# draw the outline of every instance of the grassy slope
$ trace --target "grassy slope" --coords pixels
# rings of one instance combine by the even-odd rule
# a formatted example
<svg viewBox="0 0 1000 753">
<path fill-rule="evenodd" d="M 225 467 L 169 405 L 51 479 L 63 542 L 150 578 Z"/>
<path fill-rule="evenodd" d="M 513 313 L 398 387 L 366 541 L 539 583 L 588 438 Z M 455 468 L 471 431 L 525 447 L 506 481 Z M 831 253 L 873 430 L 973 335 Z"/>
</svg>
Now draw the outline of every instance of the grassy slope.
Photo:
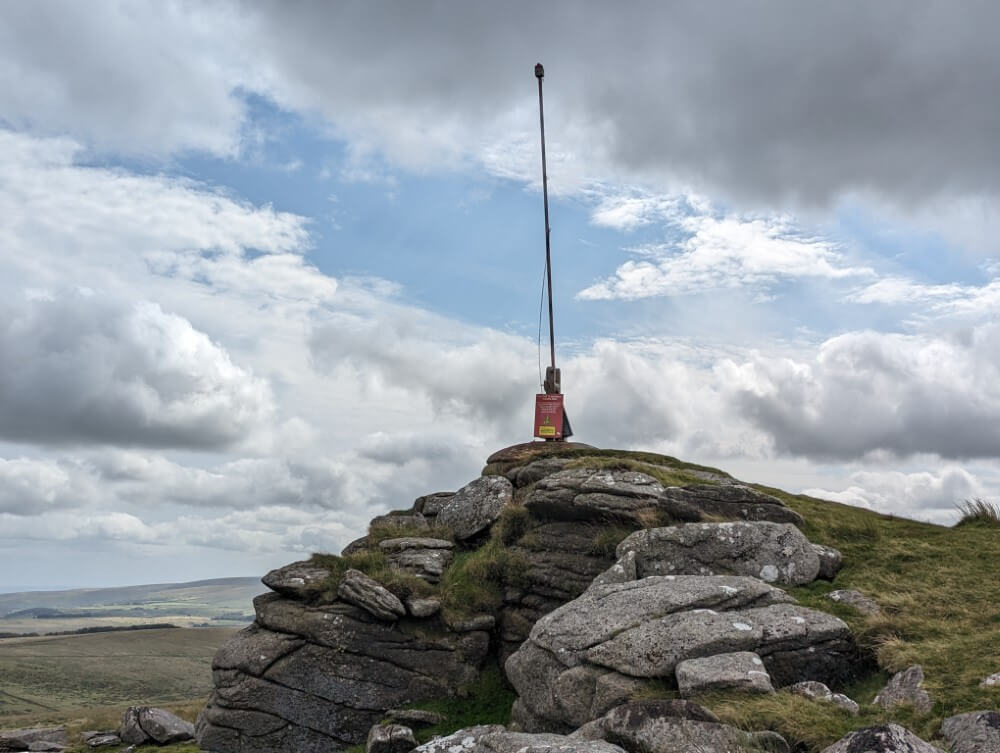
<svg viewBox="0 0 1000 753">
<path fill-rule="evenodd" d="M 90 714 L 89 709 L 117 708 L 131 705 L 161 705 L 165 703 L 184 703 L 207 697 L 211 689 L 210 661 L 216 650 L 234 631 L 228 628 L 205 628 L 140 631 L 40 638 L 17 638 L 0 640 L 0 725 L 7 728 L 58 721 Z"/>
<path fill-rule="evenodd" d="M 790 591 L 803 604 L 835 613 L 849 623 L 863 645 L 874 653 L 884 671 L 846 690 L 863 708 L 861 717 L 854 719 L 831 707 L 781 693 L 769 698 L 714 698 L 709 701 L 718 713 L 748 726 L 769 725 L 817 750 L 853 729 L 887 720 L 898 721 L 926 739 L 936 737 L 943 719 L 955 713 L 997 708 L 1000 698 L 999 690 L 978 687 L 983 676 L 1000 670 L 1000 528 L 982 522 L 949 528 L 879 515 L 866 510 L 759 487 L 781 498 L 806 518 L 804 532 L 811 541 L 836 547 L 844 554 L 845 566 L 832 584 L 821 581 Z M 918 715 L 908 708 L 888 713 L 870 707 L 871 701 L 889 675 L 916 662 L 924 666 L 925 686 L 935 703 L 931 714 Z M 886 615 L 868 618 L 823 596 L 831 590 L 850 587 L 870 595 L 886 609 Z"/>
</svg>

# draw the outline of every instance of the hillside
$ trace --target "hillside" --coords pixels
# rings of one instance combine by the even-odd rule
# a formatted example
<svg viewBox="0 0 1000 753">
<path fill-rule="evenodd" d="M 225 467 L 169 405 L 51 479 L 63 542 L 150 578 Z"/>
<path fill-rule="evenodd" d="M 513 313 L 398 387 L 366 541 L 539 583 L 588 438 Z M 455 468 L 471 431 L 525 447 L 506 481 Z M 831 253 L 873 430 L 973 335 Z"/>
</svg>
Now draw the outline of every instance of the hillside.
<svg viewBox="0 0 1000 753">
<path fill-rule="evenodd" d="M 954 714 L 998 707 L 998 688 L 980 685 L 986 676 L 1000 671 L 1000 580 L 993 576 L 1000 552 L 1000 527 L 987 516 L 950 529 L 739 482 L 723 472 L 655 454 L 534 445 L 496 453 L 479 478 L 455 494 L 435 494 L 373 521 L 368 535 L 337 555 L 318 555 L 269 574 L 264 581 L 275 592 L 257 602 L 257 622 L 216 657 L 225 674 L 199 724 L 203 744 L 214 750 L 328 750 L 360 741 L 384 709 L 404 702 L 447 713 L 449 721 L 418 733 L 422 739 L 474 723 L 511 723 L 528 732 L 567 733 L 598 717 L 617 703 L 694 701 L 719 735 L 779 733 L 797 750 L 821 751 L 850 732 L 895 722 L 926 740 L 939 740 L 943 721 Z M 679 691 L 673 668 L 682 659 L 753 650 L 759 653 L 778 693 Z M 931 702 L 925 711 L 906 704 L 884 708 L 871 703 L 893 673 L 920 663 Z M 250 710 L 283 716 L 289 726 L 264 737 L 244 731 L 229 698 L 269 698 Z M 861 705 L 857 715 L 782 689 L 802 679 L 826 682 Z M 840 589 L 856 589 L 880 604 L 881 613 L 868 616 L 826 596 Z M 273 682 L 293 686 L 308 712 L 292 711 Z M 681 610 L 668 618 L 640 614 L 661 601 Z M 314 666 L 325 666 L 323 699 L 315 696 Z M 736 634 L 712 633 L 729 616 Z M 622 605 L 605 614 L 601 599 L 618 600 Z M 274 664 L 255 664 L 241 657 L 258 654 Z M 662 721 L 670 729 L 705 721 Z M 364 715 L 353 706 L 360 692 L 366 700 Z M 672 749 L 660 733 L 657 753 Z"/>
<path fill-rule="evenodd" d="M 24 592 L 0 594 L 0 633 L 43 633 L 69 631 L 92 627 L 108 627 L 155 623 L 168 623 L 184 626 L 207 623 L 222 627 L 239 626 L 252 619 L 252 598 L 262 591 L 259 578 L 252 577 L 214 579 L 182 583 L 165 583 L 123 587 Z"/>
<path fill-rule="evenodd" d="M 68 721 L 80 716 L 101 715 L 105 710 L 135 704 L 189 703 L 204 698 L 211 689 L 211 657 L 222 643 L 234 633 L 233 628 L 182 629 L 178 628 L 67 636 L 0 639 L 0 729 L 32 724 Z"/>
</svg>

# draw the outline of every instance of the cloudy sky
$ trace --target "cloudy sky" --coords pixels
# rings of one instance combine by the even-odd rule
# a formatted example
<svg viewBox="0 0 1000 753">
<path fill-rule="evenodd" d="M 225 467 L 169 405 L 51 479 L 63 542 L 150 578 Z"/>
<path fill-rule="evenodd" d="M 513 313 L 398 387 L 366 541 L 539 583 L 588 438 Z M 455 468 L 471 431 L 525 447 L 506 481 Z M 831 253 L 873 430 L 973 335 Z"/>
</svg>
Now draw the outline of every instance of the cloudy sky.
<svg viewBox="0 0 1000 753">
<path fill-rule="evenodd" d="M 475 478 L 490 451 L 529 439 L 538 372 L 538 313 L 544 254 L 534 64 L 544 62 L 558 355 L 577 439 L 600 446 L 649 449 L 725 468 L 741 478 L 944 524 L 964 497 L 1000 495 L 1000 215 L 995 208 L 1000 186 L 1000 53 L 994 39 L 1000 12 L 994 3 L 879 2 L 610 3 L 326 2 L 41 2 L 0 3 L 0 591 L 254 575 L 317 550 L 339 551 L 373 515 Z"/>
</svg>

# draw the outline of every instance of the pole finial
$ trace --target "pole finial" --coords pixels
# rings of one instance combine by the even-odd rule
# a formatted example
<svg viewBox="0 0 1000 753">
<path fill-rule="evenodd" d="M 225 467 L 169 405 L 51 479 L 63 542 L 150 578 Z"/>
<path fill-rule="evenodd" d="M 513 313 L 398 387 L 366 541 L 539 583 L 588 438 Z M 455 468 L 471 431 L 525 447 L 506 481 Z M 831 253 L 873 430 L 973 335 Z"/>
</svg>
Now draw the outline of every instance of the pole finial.
<svg viewBox="0 0 1000 753">
<path fill-rule="evenodd" d="M 544 77 L 544 69 L 541 63 L 537 63 L 534 69 L 536 77 L 540 79 Z"/>
</svg>

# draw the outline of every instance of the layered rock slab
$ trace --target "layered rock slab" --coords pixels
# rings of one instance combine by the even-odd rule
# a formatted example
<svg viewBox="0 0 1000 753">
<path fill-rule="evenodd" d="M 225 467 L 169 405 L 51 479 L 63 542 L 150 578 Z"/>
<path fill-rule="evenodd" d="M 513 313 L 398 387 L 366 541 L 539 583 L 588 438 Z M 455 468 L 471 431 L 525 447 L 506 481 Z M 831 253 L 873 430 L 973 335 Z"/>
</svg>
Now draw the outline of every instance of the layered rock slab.
<svg viewBox="0 0 1000 753">
<path fill-rule="evenodd" d="M 257 622 L 226 643 L 213 660 L 214 693 L 197 723 L 198 739 L 203 748 L 220 753 L 324 753 L 364 741 L 370 727 L 382 718 L 385 710 L 426 699 L 452 695 L 458 687 L 475 678 L 489 649 L 489 636 L 481 630 L 456 634 L 403 618 L 393 625 L 376 619 L 365 610 L 343 602 L 313 607 L 272 593 L 255 599 Z"/>
<path fill-rule="evenodd" d="M 629 552 L 635 552 L 638 576 L 677 574 L 716 575 L 725 574 L 753 576 L 767 582 L 801 586 L 816 579 L 820 570 L 819 556 L 813 546 L 794 525 L 756 521 L 752 522 L 692 523 L 678 526 L 647 529 L 634 532 L 617 546 L 618 558 Z"/>
<path fill-rule="evenodd" d="M 942 753 L 939 749 L 921 739 L 908 730 L 895 723 L 890 723 L 851 732 L 839 741 L 824 749 L 821 753 Z"/>
<path fill-rule="evenodd" d="M 836 683 L 849 676 L 856 649 L 847 625 L 833 616 L 793 604 L 788 594 L 757 579 L 737 576 L 654 576 L 627 583 L 594 586 L 580 597 L 538 620 L 528 639 L 505 663 L 506 675 L 520 696 L 514 707 L 515 720 L 530 731 L 564 731 L 580 726 L 624 702 L 642 683 L 656 678 L 672 682 L 678 664 L 685 660 L 741 651 L 755 651 L 778 686 L 809 679 Z"/>
</svg>

